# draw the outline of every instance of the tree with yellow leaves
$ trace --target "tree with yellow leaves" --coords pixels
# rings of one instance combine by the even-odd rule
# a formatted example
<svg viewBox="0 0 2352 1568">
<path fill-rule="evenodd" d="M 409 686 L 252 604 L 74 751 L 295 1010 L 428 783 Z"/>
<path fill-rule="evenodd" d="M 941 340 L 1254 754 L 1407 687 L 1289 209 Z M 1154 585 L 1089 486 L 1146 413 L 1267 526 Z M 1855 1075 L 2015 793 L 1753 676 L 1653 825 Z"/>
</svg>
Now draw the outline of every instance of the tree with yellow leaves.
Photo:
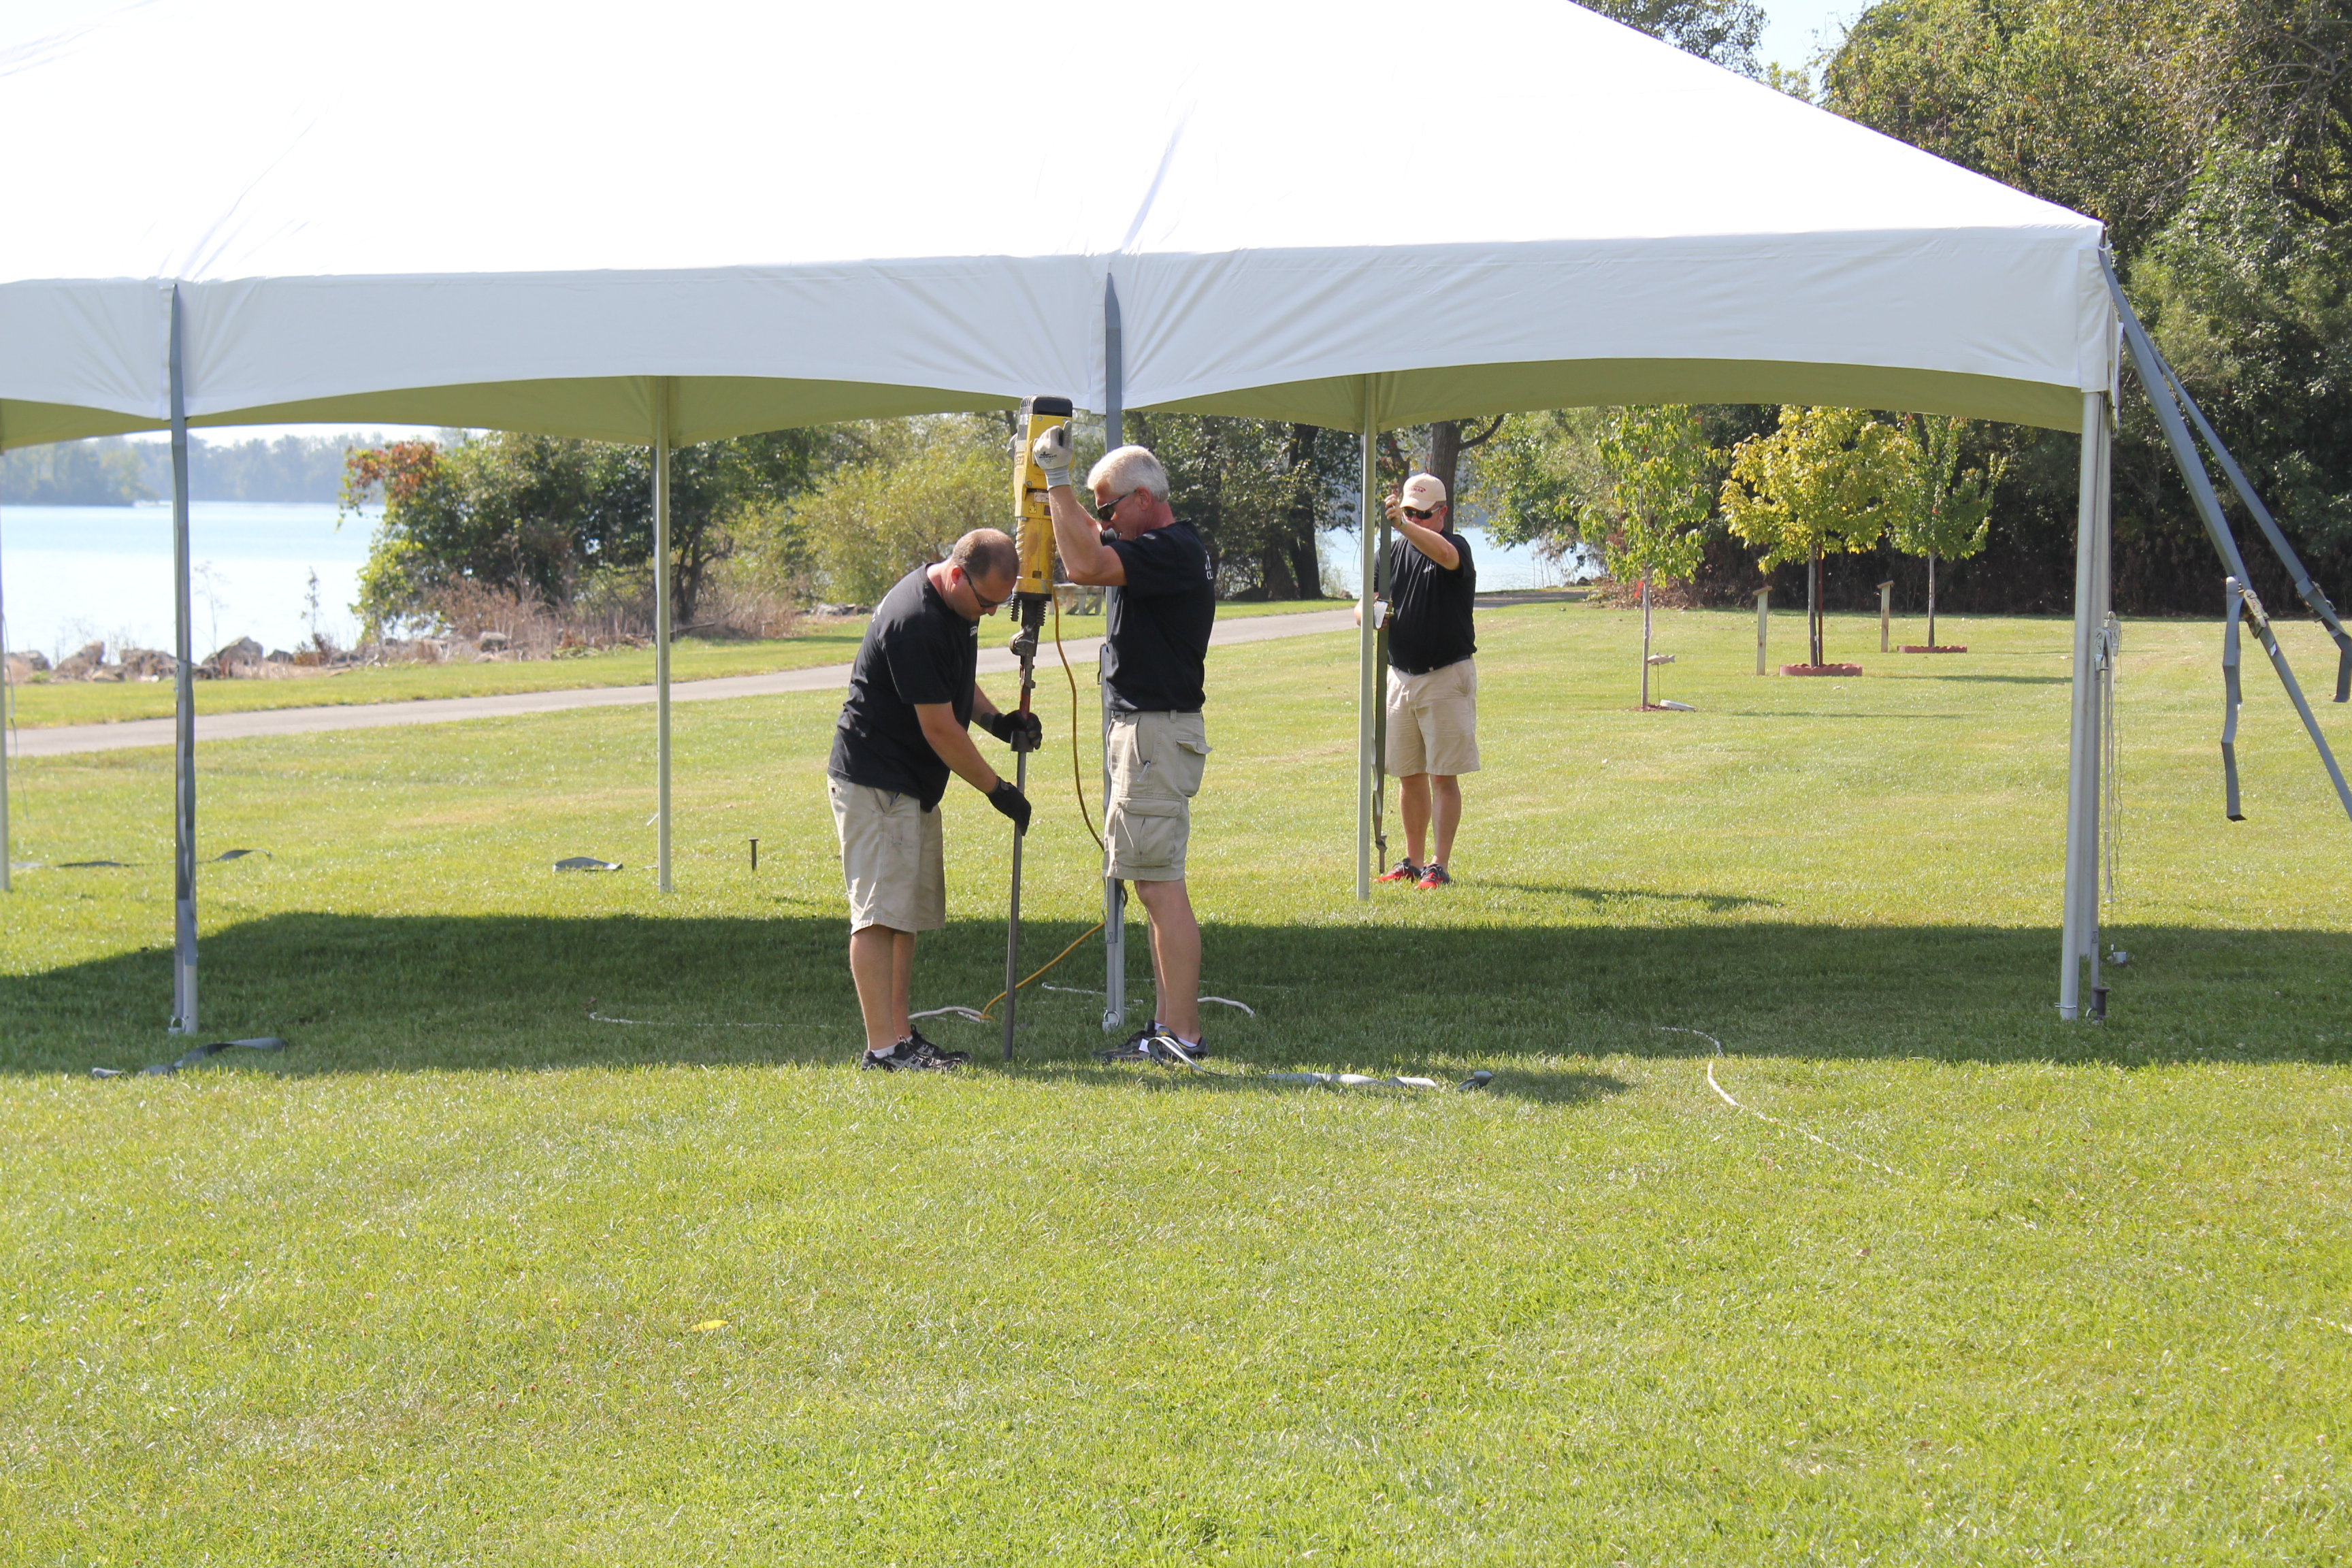
<svg viewBox="0 0 2352 1568">
<path fill-rule="evenodd" d="M 1732 534 L 1764 550 L 1758 563 L 1765 570 L 1800 559 L 1809 563 L 1810 664 L 1823 665 L 1822 563 L 1829 551 L 1859 552 L 1875 546 L 1895 516 L 1910 503 L 1916 461 L 1907 435 L 1860 410 L 1783 405 L 1775 432 L 1745 439 L 1733 448 L 1731 471 L 1721 490 L 1721 505 Z"/>
</svg>

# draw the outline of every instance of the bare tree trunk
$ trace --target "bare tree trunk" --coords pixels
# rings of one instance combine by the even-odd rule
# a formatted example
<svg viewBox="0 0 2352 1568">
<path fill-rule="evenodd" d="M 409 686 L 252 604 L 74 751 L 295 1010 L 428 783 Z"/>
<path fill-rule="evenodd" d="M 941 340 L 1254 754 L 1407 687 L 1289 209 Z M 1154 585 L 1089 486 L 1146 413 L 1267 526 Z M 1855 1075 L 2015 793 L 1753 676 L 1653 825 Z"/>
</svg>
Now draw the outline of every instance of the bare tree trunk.
<svg viewBox="0 0 2352 1568">
<path fill-rule="evenodd" d="M 1927 645 L 1931 650 L 1937 645 L 1936 626 L 1937 615 L 1936 579 L 1936 557 L 1932 552 L 1927 555 Z"/>
<path fill-rule="evenodd" d="M 1434 422 L 1431 427 L 1431 458 L 1428 472 L 1444 485 L 1450 520 L 1459 526 L 1457 498 L 1457 473 L 1461 453 L 1487 443 L 1498 431 L 1503 416 L 1498 416 L 1477 435 L 1465 438 L 1461 421 L 1450 420 Z"/>
<path fill-rule="evenodd" d="M 1823 557 L 1817 546 L 1812 553 L 1809 573 L 1809 624 L 1810 662 L 1817 668 L 1824 662 L 1823 612 L 1824 580 L 1822 568 Z"/>
<path fill-rule="evenodd" d="M 1641 590 L 1643 615 L 1643 632 L 1641 696 L 1641 706 L 1643 710 L 1650 709 L 1650 657 L 1652 643 L 1652 612 L 1648 574 L 1645 570 L 1641 580 Z"/>
</svg>

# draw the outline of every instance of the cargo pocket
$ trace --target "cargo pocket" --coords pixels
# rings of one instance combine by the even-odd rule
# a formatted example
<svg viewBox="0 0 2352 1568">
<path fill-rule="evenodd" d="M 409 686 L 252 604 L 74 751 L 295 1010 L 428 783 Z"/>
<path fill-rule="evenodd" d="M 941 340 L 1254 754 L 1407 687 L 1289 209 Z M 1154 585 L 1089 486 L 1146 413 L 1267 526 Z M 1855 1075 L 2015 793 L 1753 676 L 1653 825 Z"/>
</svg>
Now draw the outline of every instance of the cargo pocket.
<svg viewBox="0 0 2352 1568">
<path fill-rule="evenodd" d="M 1187 800 L 1197 795 L 1202 782 L 1206 757 L 1211 751 L 1201 719 L 1196 713 L 1179 720 L 1171 725 L 1170 744 L 1165 761 L 1169 784 Z"/>
<path fill-rule="evenodd" d="M 1132 875 L 1137 870 L 1170 868 L 1181 865 L 1187 835 L 1189 809 L 1180 802 L 1144 799 L 1120 802 L 1109 825 L 1114 869 Z"/>
</svg>

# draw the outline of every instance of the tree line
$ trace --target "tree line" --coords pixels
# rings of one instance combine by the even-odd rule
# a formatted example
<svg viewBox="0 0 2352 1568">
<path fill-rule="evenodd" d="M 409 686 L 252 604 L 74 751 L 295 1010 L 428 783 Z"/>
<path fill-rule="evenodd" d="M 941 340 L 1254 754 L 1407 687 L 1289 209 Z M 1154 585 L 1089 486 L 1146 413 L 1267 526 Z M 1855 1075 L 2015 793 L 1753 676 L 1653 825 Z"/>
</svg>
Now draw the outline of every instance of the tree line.
<svg viewBox="0 0 2352 1568">
<path fill-rule="evenodd" d="M 169 442 L 115 436 L 24 448 L 0 455 L 0 502 L 26 505 L 126 506 L 168 498 L 173 484 Z M 340 435 L 223 441 L 191 437 L 189 463 L 191 500 L 270 502 L 333 502 L 340 497 L 346 452 L 355 447 L 381 444 L 381 437 Z"/>
</svg>

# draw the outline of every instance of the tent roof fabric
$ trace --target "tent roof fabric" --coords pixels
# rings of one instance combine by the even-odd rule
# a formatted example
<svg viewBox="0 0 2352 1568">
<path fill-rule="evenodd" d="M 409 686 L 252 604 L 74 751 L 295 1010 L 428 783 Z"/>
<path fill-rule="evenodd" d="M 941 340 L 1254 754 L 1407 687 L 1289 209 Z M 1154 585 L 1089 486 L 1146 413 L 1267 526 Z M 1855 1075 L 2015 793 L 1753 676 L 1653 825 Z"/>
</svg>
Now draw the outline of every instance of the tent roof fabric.
<svg viewBox="0 0 2352 1568">
<path fill-rule="evenodd" d="M 655 377 L 672 377 L 677 440 L 880 414 L 1003 406 L 1038 391 L 1104 405 L 1103 285 L 1115 280 L 1124 323 L 1125 403 L 1358 426 L 1369 384 L 1380 425 L 1584 402 L 1795 401 L 1933 410 L 2075 429 L 2082 394 L 2112 384 L 2115 321 L 2096 266 L 2100 226 L 1725 71 L 1560 0 L 1461 0 L 1439 12 L 1399 0 L 1114 0 L 1074 20 L 953 5 L 572 5 L 415 0 L 394 13 L 277 0 L 149 0 L 73 32 L 0 53 L 0 144 L 47 151 L 12 162 L 12 223 L 0 231 L 0 442 L 9 446 L 163 424 L 170 288 L 181 288 L 192 422 L 433 422 L 646 440 Z"/>
</svg>

